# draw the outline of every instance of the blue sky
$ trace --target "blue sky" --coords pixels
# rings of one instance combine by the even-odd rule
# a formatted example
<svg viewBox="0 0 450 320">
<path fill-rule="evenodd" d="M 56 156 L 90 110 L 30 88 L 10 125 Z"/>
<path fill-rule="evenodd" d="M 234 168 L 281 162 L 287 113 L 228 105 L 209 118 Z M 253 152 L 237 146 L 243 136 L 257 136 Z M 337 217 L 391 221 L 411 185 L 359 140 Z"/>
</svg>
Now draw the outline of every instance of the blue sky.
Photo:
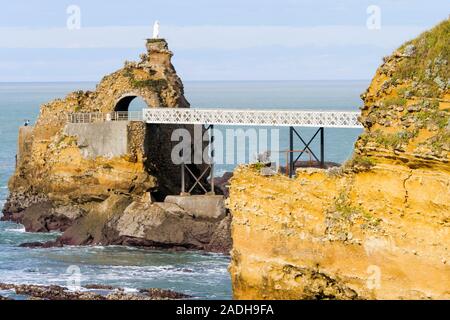
<svg viewBox="0 0 450 320">
<path fill-rule="evenodd" d="M 450 2 L 446 0 L 346 0 L 323 1 L 301 0 L 226 0 L 178 0 L 131 0 L 123 1 L 89 0 L 46 0 L 34 1 L 16 0 L 1 4 L 0 17 L 0 81 L 98 81 L 104 75 L 121 67 L 124 60 L 136 60 L 144 48 L 144 39 L 151 36 L 153 22 L 158 19 L 161 24 L 161 36 L 167 38 L 170 47 L 175 54 L 173 62 L 182 80 L 273 80 L 368 79 L 372 77 L 382 58 L 404 42 L 448 17 L 450 12 Z M 81 29 L 68 30 L 67 21 L 70 16 L 66 10 L 71 5 L 76 5 L 80 10 Z M 373 18 L 373 12 L 367 8 L 374 5 L 380 9 L 379 29 L 372 30 L 367 27 L 367 20 Z"/>
</svg>

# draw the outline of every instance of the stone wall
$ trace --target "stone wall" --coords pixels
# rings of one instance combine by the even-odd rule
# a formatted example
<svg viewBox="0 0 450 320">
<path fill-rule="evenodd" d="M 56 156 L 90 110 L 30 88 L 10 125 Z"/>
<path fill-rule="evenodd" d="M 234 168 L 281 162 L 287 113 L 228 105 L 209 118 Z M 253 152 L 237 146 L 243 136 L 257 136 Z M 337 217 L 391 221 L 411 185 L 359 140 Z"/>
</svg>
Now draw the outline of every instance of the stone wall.
<svg viewBox="0 0 450 320">
<path fill-rule="evenodd" d="M 33 127 L 31 126 L 23 126 L 19 128 L 18 140 L 17 161 L 18 162 L 20 162 L 22 158 L 23 158 L 30 154 L 31 150 Z"/>
<path fill-rule="evenodd" d="M 128 122 L 124 121 L 109 121 L 111 122 L 93 123 L 67 124 L 64 130 L 64 134 L 68 136 L 72 136 L 76 137 L 78 147 L 83 157 L 87 159 L 94 159 L 98 157 L 110 158 L 123 156 L 128 153 Z"/>
</svg>

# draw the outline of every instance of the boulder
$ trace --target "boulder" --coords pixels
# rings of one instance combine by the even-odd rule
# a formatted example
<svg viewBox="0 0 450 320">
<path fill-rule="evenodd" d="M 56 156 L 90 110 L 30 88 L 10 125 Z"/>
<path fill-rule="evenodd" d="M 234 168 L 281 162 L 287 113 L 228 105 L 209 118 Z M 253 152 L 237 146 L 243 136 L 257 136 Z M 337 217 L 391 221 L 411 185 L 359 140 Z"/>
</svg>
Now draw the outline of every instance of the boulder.
<svg viewBox="0 0 450 320">
<path fill-rule="evenodd" d="M 174 204 L 166 203 L 150 204 L 138 202 L 133 202 L 124 212 L 117 221 L 115 225 L 110 227 L 115 228 L 118 236 L 122 241 L 126 243 L 126 239 L 134 239 L 134 244 L 140 243 L 145 246 L 164 247 L 182 247 L 196 249 L 204 249 L 209 243 L 219 223 L 199 218 L 195 218 L 193 215 Z"/>
</svg>

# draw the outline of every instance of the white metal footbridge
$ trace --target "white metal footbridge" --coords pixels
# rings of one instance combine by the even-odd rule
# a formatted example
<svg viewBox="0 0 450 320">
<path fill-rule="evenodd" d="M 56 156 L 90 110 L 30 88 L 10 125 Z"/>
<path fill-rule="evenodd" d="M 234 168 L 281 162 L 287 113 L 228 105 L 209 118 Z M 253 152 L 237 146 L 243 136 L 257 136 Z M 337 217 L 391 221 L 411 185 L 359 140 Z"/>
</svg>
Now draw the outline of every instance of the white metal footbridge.
<svg viewBox="0 0 450 320">
<path fill-rule="evenodd" d="M 360 112 L 344 111 L 326 111 L 304 110 L 260 110 L 238 109 L 205 109 L 183 108 L 147 108 L 142 111 L 132 112 L 88 113 L 75 113 L 69 114 L 69 122 L 74 123 L 84 123 L 110 121 L 142 121 L 151 124 L 188 124 L 211 125 L 242 126 L 273 126 L 296 127 L 347 128 L 361 128 L 362 126 L 358 119 Z"/>
</svg>

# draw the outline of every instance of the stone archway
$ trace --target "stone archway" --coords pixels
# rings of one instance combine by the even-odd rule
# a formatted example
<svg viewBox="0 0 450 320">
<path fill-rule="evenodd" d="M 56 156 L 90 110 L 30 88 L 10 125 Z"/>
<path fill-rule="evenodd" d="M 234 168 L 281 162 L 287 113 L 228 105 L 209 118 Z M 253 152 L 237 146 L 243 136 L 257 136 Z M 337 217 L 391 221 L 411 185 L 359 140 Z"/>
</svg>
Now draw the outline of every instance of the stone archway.
<svg viewBox="0 0 450 320">
<path fill-rule="evenodd" d="M 119 112 L 128 112 L 130 107 L 130 104 L 138 98 L 145 102 L 145 103 L 147 107 L 151 107 L 151 103 L 141 95 L 133 92 L 132 93 L 128 93 L 123 95 L 116 100 L 114 107 L 114 111 Z"/>
</svg>

